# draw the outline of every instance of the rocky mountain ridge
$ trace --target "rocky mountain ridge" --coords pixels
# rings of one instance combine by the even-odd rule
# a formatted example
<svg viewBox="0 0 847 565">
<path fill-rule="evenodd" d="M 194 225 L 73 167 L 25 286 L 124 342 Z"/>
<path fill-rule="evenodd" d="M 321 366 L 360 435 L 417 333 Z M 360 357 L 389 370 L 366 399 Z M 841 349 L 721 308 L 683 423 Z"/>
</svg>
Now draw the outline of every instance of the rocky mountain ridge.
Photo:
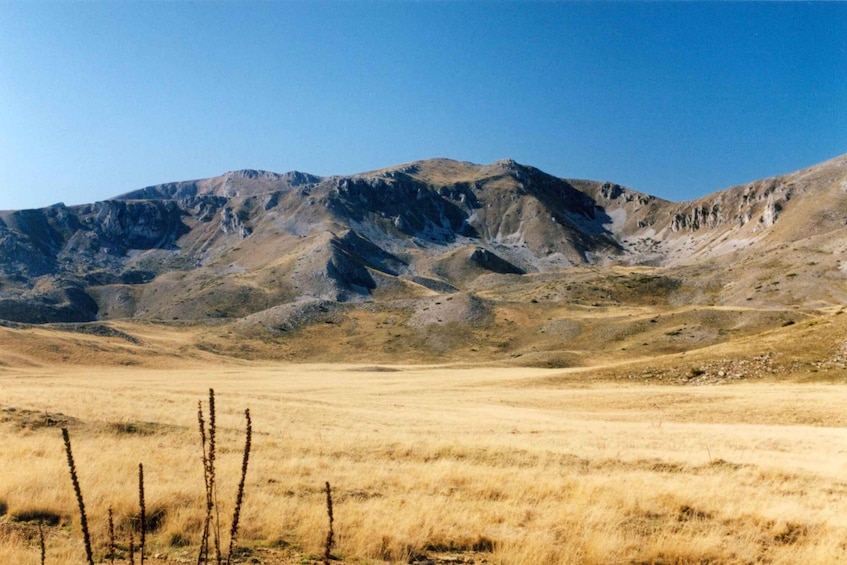
<svg viewBox="0 0 847 565">
<path fill-rule="evenodd" d="M 478 311 L 475 294 L 496 284 L 520 284 L 555 275 L 567 278 L 572 269 L 630 267 L 661 269 L 662 275 L 683 282 L 675 300 L 754 306 L 764 301 L 813 307 L 836 303 L 847 294 L 839 255 L 847 248 L 847 159 L 847 155 L 805 170 L 724 190 L 691 202 L 673 203 L 609 182 L 558 178 L 507 159 L 486 166 L 438 158 L 350 176 L 321 177 L 299 172 L 281 174 L 249 170 L 230 172 L 218 177 L 146 187 L 103 202 L 70 207 L 59 204 L 36 210 L 0 212 L 0 319 L 25 323 L 76 322 L 121 318 L 161 320 L 238 319 L 307 301 L 315 303 L 386 303 L 399 300 L 420 300 L 445 295 L 468 295 Z M 786 276 L 778 293 L 764 297 L 760 282 L 774 269 Z M 746 265 L 743 273 L 730 275 L 733 265 Z M 809 254 L 827 258 L 810 266 Z"/>
</svg>

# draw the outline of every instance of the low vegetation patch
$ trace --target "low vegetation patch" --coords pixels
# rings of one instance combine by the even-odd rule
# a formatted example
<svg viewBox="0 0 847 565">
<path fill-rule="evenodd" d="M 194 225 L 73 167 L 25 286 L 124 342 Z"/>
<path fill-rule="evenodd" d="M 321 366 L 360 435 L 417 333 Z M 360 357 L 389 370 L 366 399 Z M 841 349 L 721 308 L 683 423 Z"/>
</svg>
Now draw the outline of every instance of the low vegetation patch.
<svg viewBox="0 0 847 565">
<path fill-rule="evenodd" d="M 34 508 L 23 508 L 15 510 L 9 514 L 9 518 L 13 521 L 18 522 L 36 522 L 51 526 L 57 526 L 64 521 L 60 513 L 52 509 Z"/>
</svg>

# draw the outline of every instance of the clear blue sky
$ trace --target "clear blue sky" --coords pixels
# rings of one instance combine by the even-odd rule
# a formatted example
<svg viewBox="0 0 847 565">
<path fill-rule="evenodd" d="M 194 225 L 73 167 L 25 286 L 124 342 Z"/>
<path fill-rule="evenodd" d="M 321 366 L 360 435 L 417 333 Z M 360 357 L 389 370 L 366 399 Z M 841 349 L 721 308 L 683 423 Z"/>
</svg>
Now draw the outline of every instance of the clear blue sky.
<svg viewBox="0 0 847 565">
<path fill-rule="evenodd" d="M 782 3 L 270 2 L 0 2 L 0 210 L 39 207 L 62 201 L 70 205 L 100 200 L 151 184 L 212 176 L 234 169 L 300 170 L 323 175 L 353 173 L 434 156 L 484 163 L 509 157 L 559 176 L 610 180 L 673 200 L 689 200 L 732 185 L 801 168 L 847 152 L 847 3 Z"/>
</svg>

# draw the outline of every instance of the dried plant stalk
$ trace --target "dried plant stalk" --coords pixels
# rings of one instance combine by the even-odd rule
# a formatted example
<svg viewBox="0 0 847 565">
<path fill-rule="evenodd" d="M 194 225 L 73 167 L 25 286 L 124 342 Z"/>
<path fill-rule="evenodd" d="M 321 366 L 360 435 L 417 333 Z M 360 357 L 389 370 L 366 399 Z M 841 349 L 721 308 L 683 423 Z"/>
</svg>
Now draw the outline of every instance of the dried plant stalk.
<svg viewBox="0 0 847 565">
<path fill-rule="evenodd" d="M 209 497 L 211 501 L 211 506 L 214 513 L 214 519 L 212 523 L 214 538 L 215 558 L 218 565 L 222 564 L 222 557 L 220 545 L 221 532 L 220 531 L 220 520 L 219 507 L 217 499 L 216 474 L 215 468 L 216 450 L 216 417 L 214 389 L 209 388 L 209 421 L 208 425 L 209 447 L 208 457 L 209 465 Z"/>
<path fill-rule="evenodd" d="M 46 548 L 45 541 L 42 524 L 40 521 L 38 525 L 39 542 L 40 550 L 40 561 L 41 565 L 45 565 L 46 561 Z"/>
<path fill-rule="evenodd" d="M 331 557 L 331 549 L 333 545 L 334 537 L 333 523 L 334 521 L 332 500 L 330 483 L 327 481 L 325 484 L 326 500 L 329 523 L 329 528 L 325 542 L 324 563 L 325 565 L 329 565 Z"/>
<path fill-rule="evenodd" d="M 203 415 L 202 401 L 198 401 L 198 422 L 201 439 L 203 468 L 204 474 L 204 486 L 206 497 L 206 510 L 197 564 L 200 565 L 208 561 L 208 547 L 213 500 L 210 488 L 210 472 L 209 460 L 207 450 L 207 443 L 206 426 Z"/>
<path fill-rule="evenodd" d="M 138 470 L 138 487 L 139 493 L 140 515 L 140 561 L 141 565 L 144 565 L 145 559 L 146 531 L 146 512 L 144 486 L 143 464 L 139 463 Z"/>
<path fill-rule="evenodd" d="M 216 453 L 216 419 L 214 389 L 209 388 L 209 419 L 207 425 L 203 416 L 202 403 L 198 403 L 198 422 L 200 430 L 203 459 L 206 500 L 206 510 L 202 538 L 198 556 L 198 565 L 208 562 L 209 554 L 210 537 L 214 539 L 215 561 L 218 565 L 222 564 L 222 555 L 220 547 L 220 520 L 217 496 L 215 463 Z"/>
<path fill-rule="evenodd" d="M 129 549 L 128 549 L 130 565 L 135 565 L 135 553 L 134 540 L 134 536 L 132 528 L 130 528 L 129 535 Z"/>
<path fill-rule="evenodd" d="M 110 563 L 114 564 L 115 560 L 116 548 L 116 540 L 115 535 L 113 514 L 113 510 L 111 506 L 109 506 L 108 511 L 108 522 L 109 544 L 109 551 L 108 556 L 110 560 Z"/>
<path fill-rule="evenodd" d="M 249 409 L 245 410 L 246 425 L 245 446 L 242 459 L 241 476 L 237 491 L 236 502 L 230 532 L 230 544 L 226 564 L 230 565 L 232 557 L 236 544 L 239 521 L 242 503 L 251 446 L 252 434 L 252 423 Z"/>
<path fill-rule="evenodd" d="M 61 428 L 66 454 L 72 481 L 80 512 L 81 520 L 81 526 L 83 534 L 87 560 L 89 565 L 94 565 L 90 536 L 83 498 L 73 457 L 69 435 L 67 428 Z"/>
</svg>

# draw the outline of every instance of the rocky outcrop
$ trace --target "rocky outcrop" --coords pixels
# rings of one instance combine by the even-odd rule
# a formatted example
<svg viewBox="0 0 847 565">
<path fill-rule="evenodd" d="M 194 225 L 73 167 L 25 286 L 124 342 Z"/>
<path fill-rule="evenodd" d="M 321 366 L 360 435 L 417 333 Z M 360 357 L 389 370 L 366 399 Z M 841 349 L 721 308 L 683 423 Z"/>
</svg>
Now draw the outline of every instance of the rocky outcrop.
<svg viewBox="0 0 847 565">
<path fill-rule="evenodd" d="M 345 178 L 336 181 L 327 198 L 327 207 L 341 218 L 348 218 L 361 222 L 367 220 L 375 221 L 386 227 L 390 227 L 378 218 L 390 218 L 390 226 L 406 235 L 453 240 L 458 235 L 474 235 L 468 224 L 469 214 L 467 208 L 473 206 L 476 200 L 468 186 L 456 185 L 434 189 L 402 172 L 391 171 L 381 176 Z"/>
<path fill-rule="evenodd" d="M 129 249 L 169 248 L 174 246 L 176 240 L 187 231 L 187 227 L 182 223 L 183 211 L 176 202 L 141 201 L 137 202 L 106 201 L 97 203 L 89 207 L 82 207 L 79 212 L 81 227 L 95 233 L 101 243 L 114 246 L 115 252 L 124 252 Z"/>
<path fill-rule="evenodd" d="M 673 215 L 668 228 L 673 232 L 695 231 L 714 229 L 724 226 L 735 226 L 742 227 L 755 220 L 755 230 L 770 228 L 777 222 L 784 207 L 797 192 L 797 187 L 790 181 L 782 177 L 776 177 L 751 183 L 725 191 L 690 204 L 683 204 Z"/>
<path fill-rule="evenodd" d="M 470 260 L 474 262 L 481 267 L 494 273 L 507 274 L 525 274 L 524 270 L 503 259 L 487 249 L 477 248 L 470 254 Z"/>
<path fill-rule="evenodd" d="M 247 217 L 247 214 L 243 212 L 240 214 L 225 206 L 221 211 L 220 228 L 223 233 L 228 235 L 233 234 L 238 236 L 243 239 L 248 237 L 252 233 L 252 229 L 243 223 Z"/>
<path fill-rule="evenodd" d="M 349 255 L 357 257 L 368 268 L 393 276 L 397 276 L 408 269 L 408 263 L 383 249 L 358 233 L 354 230 L 348 230 L 342 236 L 333 238 L 332 244 Z"/>
<path fill-rule="evenodd" d="M 775 200 L 771 193 L 768 197 L 764 210 L 760 219 L 760 221 L 764 227 L 770 227 L 774 225 L 777 220 L 782 209 L 781 203 Z"/>
<path fill-rule="evenodd" d="M 724 223 L 725 219 L 719 204 L 712 204 L 711 206 L 707 205 L 697 206 L 685 213 L 681 213 L 675 214 L 671 222 L 670 227 L 671 231 L 675 232 L 685 230 L 690 230 L 695 231 L 704 228 L 716 228 L 720 226 Z"/>
</svg>

